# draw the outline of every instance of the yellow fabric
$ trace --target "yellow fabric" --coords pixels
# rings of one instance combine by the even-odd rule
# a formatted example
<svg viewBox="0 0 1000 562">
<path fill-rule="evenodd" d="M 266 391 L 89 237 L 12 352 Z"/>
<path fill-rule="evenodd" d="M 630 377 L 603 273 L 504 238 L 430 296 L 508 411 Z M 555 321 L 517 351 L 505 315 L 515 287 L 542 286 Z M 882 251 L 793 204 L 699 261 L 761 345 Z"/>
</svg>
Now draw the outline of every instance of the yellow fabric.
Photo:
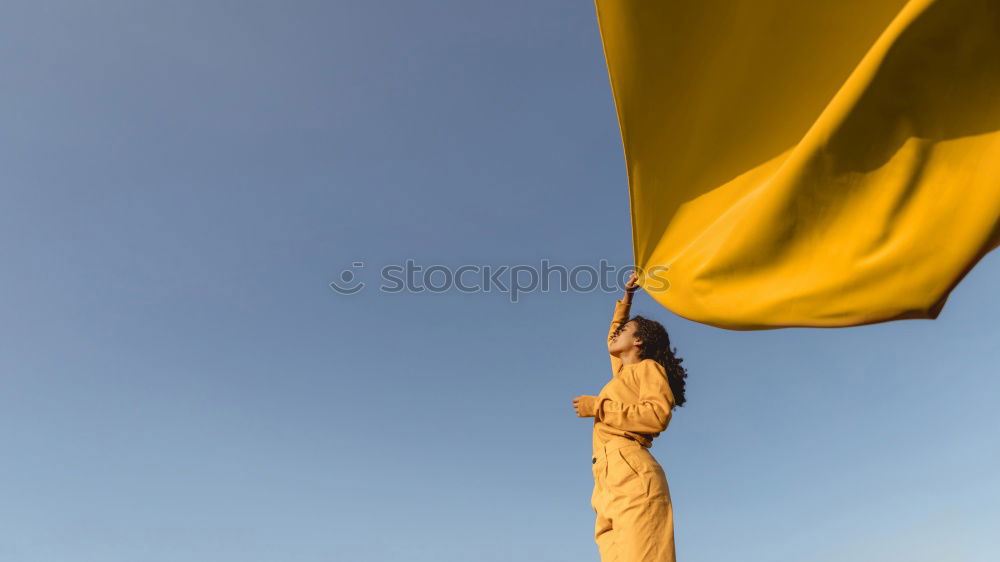
<svg viewBox="0 0 1000 562">
<path fill-rule="evenodd" d="M 643 288 L 658 302 L 682 317 L 719 327 L 744 330 L 794 326 L 850 326 L 907 318 L 936 318 L 951 290 L 977 261 L 1000 242 L 1000 0 L 594 0 L 625 151 L 630 194 L 634 258 Z"/>
<path fill-rule="evenodd" d="M 662 366 L 650 359 L 626 365 L 614 355 L 610 355 L 613 376 L 596 397 L 584 397 L 583 414 L 594 416 L 592 461 L 594 481 L 591 503 L 596 515 L 594 537 L 603 562 L 674 562 L 675 554 L 672 504 L 664 471 L 648 450 L 655 438 L 668 427 L 675 401 Z M 628 320 L 631 302 L 617 300 L 608 334 L 609 342 L 617 328 Z"/>
</svg>

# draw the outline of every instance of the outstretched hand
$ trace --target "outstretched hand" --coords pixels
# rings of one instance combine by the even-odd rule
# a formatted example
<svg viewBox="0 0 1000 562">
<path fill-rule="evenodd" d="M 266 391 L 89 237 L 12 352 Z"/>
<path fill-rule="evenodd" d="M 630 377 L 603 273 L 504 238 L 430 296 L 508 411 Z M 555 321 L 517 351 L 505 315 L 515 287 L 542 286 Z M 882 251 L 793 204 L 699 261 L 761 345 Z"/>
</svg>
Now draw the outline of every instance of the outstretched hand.
<svg viewBox="0 0 1000 562">
<path fill-rule="evenodd" d="M 579 418 L 580 417 L 593 417 L 595 414 L 594 409 L 596 404 L 597 396 L 582 395 L 577 397 L 573 398 L 573 406 Z"/>
</svg>

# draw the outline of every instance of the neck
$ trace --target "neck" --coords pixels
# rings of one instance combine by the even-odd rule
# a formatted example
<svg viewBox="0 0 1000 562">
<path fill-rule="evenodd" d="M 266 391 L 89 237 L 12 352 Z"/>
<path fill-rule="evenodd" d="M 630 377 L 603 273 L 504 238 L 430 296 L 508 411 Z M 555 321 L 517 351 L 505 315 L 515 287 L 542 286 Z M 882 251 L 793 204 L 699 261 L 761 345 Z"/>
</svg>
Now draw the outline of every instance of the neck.
<svg viewBox="0 0 1000 562">
<path fill-rule="evenodd" d="M 628 365 L 638 363 L 642 361 L 639 351 L 635 349 L 633 349 L 626 352 L 622 352 L 619 356 L 619 358 L 624 365 Z"/>
</svg>

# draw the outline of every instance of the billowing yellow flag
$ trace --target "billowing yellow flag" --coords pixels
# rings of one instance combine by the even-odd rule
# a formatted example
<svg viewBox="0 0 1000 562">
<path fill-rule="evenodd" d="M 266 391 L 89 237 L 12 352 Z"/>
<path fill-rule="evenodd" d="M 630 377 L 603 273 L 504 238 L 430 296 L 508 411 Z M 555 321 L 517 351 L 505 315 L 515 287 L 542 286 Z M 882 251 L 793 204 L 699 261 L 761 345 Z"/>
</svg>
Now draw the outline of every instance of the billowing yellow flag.
<svg viewBox="0 0 1000 562">
<path fill-rule="evenodd" d="M 951 290 L 978 260 L 1000 243 L 1000 0 L 594 0 L 624 145 L 629 184 L 635 265 L 650 273 L 639 283 L 661 304 L 682 317 L 723 328 L 745 330 L 797 326 L 834 327 L 866 324 L 904 318 L 936 318 Z"/>
</svg>

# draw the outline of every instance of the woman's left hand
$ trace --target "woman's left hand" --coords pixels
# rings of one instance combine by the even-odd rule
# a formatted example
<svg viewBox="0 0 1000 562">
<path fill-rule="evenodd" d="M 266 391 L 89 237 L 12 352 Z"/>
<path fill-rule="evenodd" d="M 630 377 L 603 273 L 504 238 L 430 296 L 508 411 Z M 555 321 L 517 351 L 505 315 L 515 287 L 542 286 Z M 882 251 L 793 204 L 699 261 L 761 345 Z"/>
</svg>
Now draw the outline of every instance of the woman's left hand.
<svg viewBox="0 0 1000 562">
<path fill-rule="evenodd" d="M 573 399 L 573 406 L 579 417 L 594 417 L 594 407 L 596 403 L 597 397 L 588 395 L 581 395 Z"/>
</svg>

